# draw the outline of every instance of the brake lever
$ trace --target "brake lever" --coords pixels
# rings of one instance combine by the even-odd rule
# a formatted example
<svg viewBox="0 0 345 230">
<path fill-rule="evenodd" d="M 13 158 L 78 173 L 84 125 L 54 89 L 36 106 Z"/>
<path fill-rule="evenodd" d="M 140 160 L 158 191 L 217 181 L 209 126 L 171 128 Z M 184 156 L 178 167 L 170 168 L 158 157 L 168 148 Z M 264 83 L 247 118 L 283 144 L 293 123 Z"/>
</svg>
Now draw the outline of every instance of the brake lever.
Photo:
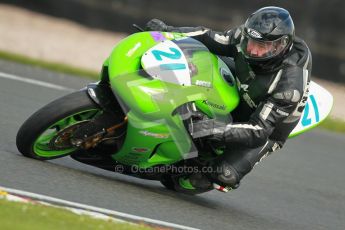
<svg viewBox="0 0 345 230">
<path fill-rule="evenodd" d="M 132 24 L 132 26 L 138 30 L 138 31 L 142 32 L 146 31 L 145 30 L 136 24 Z"/>
</svg>

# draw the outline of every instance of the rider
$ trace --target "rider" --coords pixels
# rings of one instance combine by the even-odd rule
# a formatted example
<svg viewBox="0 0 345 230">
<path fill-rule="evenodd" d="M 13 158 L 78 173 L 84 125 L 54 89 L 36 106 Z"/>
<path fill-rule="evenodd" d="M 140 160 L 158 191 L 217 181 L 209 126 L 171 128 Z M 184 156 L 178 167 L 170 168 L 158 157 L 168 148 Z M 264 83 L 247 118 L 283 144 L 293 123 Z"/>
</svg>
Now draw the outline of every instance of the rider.
<svg viewBox="0 0 345 230">
<path fill-rule="evenodd" d="M 216 121 L 211 119 L 206 122 L 197 123 L 194 129 L 210 134 L 209 139 L 213 145 L 219 146 L 225 145 L 224 153 L 213 163 L 214 173 L 206 174 L 196 174 L 180 177 L 176 182 L 175 189 L 185 191 L 200 191 L 209 189 L 213 187 L 222 191 L 237 188 L 241 179 L 252 170 L 255 164 L 270 153 L 281 148 L 291 132 L 297 124 L 300 118 L 308 96 L 312 61 L 309 49 L 303 40 L 295 36 L 295 30 L 293 21 L 288 11 L 278 7 L 264 7 L 251 14 L 245 23 L 237 28 L 223 32 L 217 32 L 204 27 L 178 27 L 168 26 L 163 22 L 157 19 L 150 20 L 146 26 L 147 30 L 174 32 L 181 32 L 202 42 L 214 54 L 228 57 L 226 62 L 235 73 L 236 80 L 241 98 L 239 106 L 232 114 L 234 123 L 219 127 Z"/>
</svg>

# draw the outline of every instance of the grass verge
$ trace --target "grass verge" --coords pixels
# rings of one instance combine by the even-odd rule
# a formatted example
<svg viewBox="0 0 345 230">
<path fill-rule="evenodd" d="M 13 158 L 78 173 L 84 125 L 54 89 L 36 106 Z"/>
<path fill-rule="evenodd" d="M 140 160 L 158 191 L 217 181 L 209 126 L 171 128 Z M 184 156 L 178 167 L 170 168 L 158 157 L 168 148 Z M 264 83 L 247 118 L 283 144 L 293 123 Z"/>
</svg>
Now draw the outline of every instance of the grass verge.
<svg viewBox="0 0 345 230">
<path fill-rule="evenodd" d="M 150 230 L 151 228 L 141 225 L 134 225 L 126 223 L 116 222 L 111 220 L 110 221 L 92 218 L 86 215 L 78 215 L 68 210 L 60 208 L 42 205 L 9 201 L 0 198 L 0 223 L 1 229 L 10 229 L 33 230 L 31 229 L 39 230 L 77 229 L 83 230 L 88 229 L 106 229 L 129 230 Z"/>
<path fill-rule="evenodd" d="M 12 53 L 4 51 L 0 51 L 0 59 L 8 60 L 11 61 L 24 64 L 36 66 L 50 70 L 57 72 L 69 74 L 79 76 L 81 76 L 93 79 L 98 79 L 99 75 L 100 74 L 94 71 L 71 66 L 70 65 L 40 60 L 22 55 Z"/>
<path fill-rule="evenodd" d="M 345 133 L 345 122 L 339 119 L 335 118 L 327 117 L 318 127 L 332 131 L 340 133 Z"/>
</svg>

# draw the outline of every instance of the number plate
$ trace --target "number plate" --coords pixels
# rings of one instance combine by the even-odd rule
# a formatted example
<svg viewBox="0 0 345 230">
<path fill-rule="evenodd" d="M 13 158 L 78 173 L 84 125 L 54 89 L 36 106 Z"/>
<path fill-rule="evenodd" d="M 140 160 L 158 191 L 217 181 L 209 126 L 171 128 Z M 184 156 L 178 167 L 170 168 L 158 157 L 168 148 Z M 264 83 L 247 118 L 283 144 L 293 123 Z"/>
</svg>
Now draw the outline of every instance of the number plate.
<svg viewBox="0 0 345 230">
<path fill-rule="evenodd" d="M 145 71 L 151 76 L 156 79 L 159 79 L 166 82 L 182 85 L 191 86 L 190 70 L 189 72 L 188 62 L 181 49 L 173 42 L 169 40 L 165 40 L 155 46 L 149 50 L 142 56 L 141 63 Z"/>
</svg>

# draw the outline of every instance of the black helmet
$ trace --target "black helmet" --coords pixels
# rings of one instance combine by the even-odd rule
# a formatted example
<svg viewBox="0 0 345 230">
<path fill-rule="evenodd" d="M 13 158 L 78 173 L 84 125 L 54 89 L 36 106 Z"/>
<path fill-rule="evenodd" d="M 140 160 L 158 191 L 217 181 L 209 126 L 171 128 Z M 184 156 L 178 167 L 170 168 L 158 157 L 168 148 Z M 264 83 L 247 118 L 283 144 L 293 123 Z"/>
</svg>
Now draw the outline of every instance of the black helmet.
<svg viewBox="0 0 345 230">
<path fill-rule="evenodd" d="M 288 11 L 282 8 L 276 7 L 264 7 L 253 13 L 247 20 L 244 25 L 240 44 L 243 52 L 250 64 L 263 67 L 271 67 L 276 64 L 281 62 L 285 53 L 291 48 L 295 32 L 293 21 Z"/>
</svg>

